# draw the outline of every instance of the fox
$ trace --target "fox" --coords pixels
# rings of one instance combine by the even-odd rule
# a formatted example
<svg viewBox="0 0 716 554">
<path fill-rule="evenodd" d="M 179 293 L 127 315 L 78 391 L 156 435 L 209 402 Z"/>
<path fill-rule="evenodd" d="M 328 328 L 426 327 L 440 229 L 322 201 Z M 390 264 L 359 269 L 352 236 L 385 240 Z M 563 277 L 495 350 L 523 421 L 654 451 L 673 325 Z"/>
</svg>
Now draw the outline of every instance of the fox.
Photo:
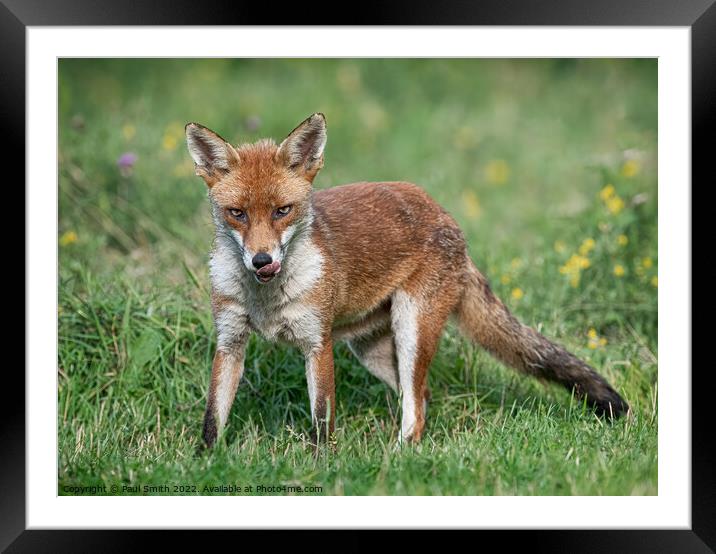
<svg viewBox="0 0 716 554">
<path fill-rule="evenodd" d="M 312 185 L 323 164 L 327 136 L 326 117 L 315 112 L 290 132 L 278 145 L 272 138 L 234 146 L 213 131 L 195 122 L 185 125 L 187 147 L 197 173 L 206 183 L 215 233 L 209 264 L 212 313 L 217 338 L 203 424 L 203 446 L 212 447 L 225 426 L 243 374 L 247 341 L 252 333 L 297 347 L 304 357 L 311 418 L 311 440 L 314 445 L 334 437 L 336 408 L 333 345 L 343 340 L 364 368 L 398 394 L 402 405 L 398 443 L 418 443 L 425 432 L 427 406 L 431 396 L 427 383 L 429 369 L 448 319 L 453 318 L 462 334 L 503 363 L 540 380 L 560 383 L 601 416 L 613 420 L 629 412 L 629 405 L 594 368 L 516 318 L 493 291 L 468 254 L 466 238 L 453 217 L 418 185 L 408 182 L 359 182 L 317 190 Z"/>
</svg>

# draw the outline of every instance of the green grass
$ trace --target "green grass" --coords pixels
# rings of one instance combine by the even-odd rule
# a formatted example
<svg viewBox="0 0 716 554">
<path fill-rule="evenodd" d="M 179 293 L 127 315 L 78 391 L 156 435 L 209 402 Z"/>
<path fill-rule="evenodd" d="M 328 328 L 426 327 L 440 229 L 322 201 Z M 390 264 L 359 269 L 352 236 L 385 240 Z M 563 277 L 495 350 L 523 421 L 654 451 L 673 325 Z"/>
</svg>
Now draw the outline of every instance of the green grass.
<svg viewBox="0 0 716 554">
<path fill-rule="evenodd" d="M 58 401 L 59 494 L 68 486 L 191 485 L 200 493 L 205 485 L 320 486 L 318 494 L 555 495 L 653 495 L 657 493 L 657 318 L 656 60 L 463 60 L 60 60 L 59 348 Z M 204 183 L 194 175 L 182 134 L 185 121 L 200 121 L 233 142 L 282 137 L 314 110 L 325 112 L 328 123 L 327 163 L 315 182 L 319 188 L 360 180 L 408 180 L 420 184 L 455 216 L 467 235 L 473 259 L 516 315 L 596 366 L 628 400 L 634 413 L 611 425 L 595 417 L 565 391 L 515 373 L 447 329 L 428 380 L 434 395 L 422 444 L 395 449 L 400 413 L 398 399 L 359 365 L 342 344 L 336 347 L 337 416 L 336 446 L 314 457 L 306 441 L 310 420 L 302 357 L 296 350 L 251 338 L 243 380 L 225 434 L 211 453 L 196 454 L 215 340 L 208 296 L 207 256 L 213 234 Z M 130 150 L 139 156 L 130 175 L 121 175 L 115 160 Z"/>
</svg>

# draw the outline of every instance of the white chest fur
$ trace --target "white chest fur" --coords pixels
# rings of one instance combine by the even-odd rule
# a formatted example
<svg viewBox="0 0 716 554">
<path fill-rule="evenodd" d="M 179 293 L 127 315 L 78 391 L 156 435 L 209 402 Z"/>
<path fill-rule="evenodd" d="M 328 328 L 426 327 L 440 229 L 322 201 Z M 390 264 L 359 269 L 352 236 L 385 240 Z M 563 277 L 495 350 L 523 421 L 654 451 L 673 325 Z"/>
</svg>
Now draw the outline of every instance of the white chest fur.
<svg viewBox="0 0 716 554">
<path fill-rule="evenodd" d="M 320 341 L 320 322 L 313 308 L 301 302 L 292 301 L 286 304 L 277 306 L 264 306 L 248 311 L 248 322 L 250 327 L 268 340 L 274 341 L 279 340 L 288 342 L 302 348 L 316 346 Z"/>
<path fill-rule="evenodd" d="M 320 278 L 323 259 L 320 250 L 307 238 L 296 242 L 284 259 L 281 271 L 275 279 L 265 284 L 258 283 L 245 267 L 240 257 L 230 243 L 217 241 L 210 264 L 212 286 L 215 292 L 236 301 L 230 313 L 224 316 L 217 315 L 216 321 L 220 344 L 223 330 L 235 332 L 236 325 L 246 325 L 269 340 L 279 340 L 288 342 L 306 350 L 320 344 L 322 332 L 321 321 L 315 307 L 307 301 L 307 296 Z"/>
</svg>

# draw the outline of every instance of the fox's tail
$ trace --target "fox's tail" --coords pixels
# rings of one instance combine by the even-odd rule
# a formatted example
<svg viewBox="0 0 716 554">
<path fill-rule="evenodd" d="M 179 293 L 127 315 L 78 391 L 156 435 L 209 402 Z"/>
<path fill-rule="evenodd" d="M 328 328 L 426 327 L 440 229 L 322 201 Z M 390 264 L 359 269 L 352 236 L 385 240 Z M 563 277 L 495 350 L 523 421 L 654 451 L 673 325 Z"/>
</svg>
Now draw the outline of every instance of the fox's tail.
<svg viewBox="0 0 716 554">
<path fill-rule="evenodd" d="M 543 336 L 535 330 L 518 321 L 492 292 L 486 279 L 469 260 L 468 276 L 463 297 L 455 311 L 463 334 L 479 344 L 500 360 L 528 374 L 560 383 L 580 398 L 585 397 L 598 414 L 616 418 L 628 411 L 629 406 L 601 375 L 583 361 Z"/>
</svg>

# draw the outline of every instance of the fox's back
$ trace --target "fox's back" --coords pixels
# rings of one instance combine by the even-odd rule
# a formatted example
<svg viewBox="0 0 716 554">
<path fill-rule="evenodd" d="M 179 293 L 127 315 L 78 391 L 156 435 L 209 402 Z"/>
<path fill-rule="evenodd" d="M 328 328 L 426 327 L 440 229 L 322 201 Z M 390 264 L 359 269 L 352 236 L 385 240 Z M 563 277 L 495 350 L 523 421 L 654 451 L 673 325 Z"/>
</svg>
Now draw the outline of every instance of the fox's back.
<svg viewBox="0 0 716 554">
<path fill-rule="evenodd" d="M 417 185 L 405 182 L 361 182 L 316 191 L 313 200 L 318 240 L 328 255 L 334 270 L 340 277 L 344 301 L 351 310 L 371 309 L 377 298 L 385 297 L 400 284 L 406 282 L 417 269 L 426 264 L 443 267 L 448 271 L 461 269 L 464 260 L 465 246 L 463 235 L 453 218 Z"/>
</svg>

